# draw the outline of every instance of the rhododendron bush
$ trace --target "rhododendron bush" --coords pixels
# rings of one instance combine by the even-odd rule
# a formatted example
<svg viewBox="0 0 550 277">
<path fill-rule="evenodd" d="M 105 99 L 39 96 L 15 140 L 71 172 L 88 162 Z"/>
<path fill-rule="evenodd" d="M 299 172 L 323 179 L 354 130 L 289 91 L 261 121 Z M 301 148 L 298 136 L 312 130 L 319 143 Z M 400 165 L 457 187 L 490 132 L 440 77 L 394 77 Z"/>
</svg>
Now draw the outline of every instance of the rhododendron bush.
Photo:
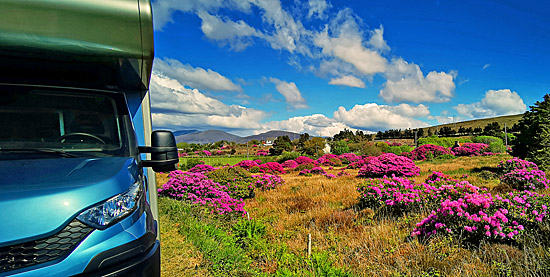
<svg viewBox="0 0 550 277">
<path fill-rule="evenodd" d="M 489 145 L 482 143 L 465 143 L 459 147 L 457 147 L 452 150 L 455 156 L 479 156 L 484 154 L 485 152 L 489 147 Z"/>
<path fill-rule="evenodd" d="M 381 155 L 377 157 L 372 157 L 364 162 L 366 164 L 362 166 L 358 173 L 358 177 L 378 177 L 395 175 L 396 176 L 415 176 L 420 174 L 420 170 L 411 159 L 402 156 L 398 156 L 392 153 L 387 153 Z"/>
<path fill-rule="evenodd" d="M 547 229 L 550 224 L 548 208 L 550 204 L 550 197 L 528 190 L 510 192 L 504 195 L 491 194 L 486 189 L 482 189 L 471 184 L 467 181 L 459 181 L 439 172 L 433 172 L 423 183 L 418 184 L 406 178 L 393 176 L 379 179 L 368 179 L 358 186 L 360 207 L 378 210 L 382 209 L 394 215 L 399 215 L 409 212 L 429 212 L 428 216 L 417 223 L 411 235 L 421 238 L 429 238 L 437 234 L 449 235 L 459 237 L 465 242 L 478 243 L 483 240 L 492 242 L 509 243 L 521 243 L 522 236 L 527 232 L 540 232 Z M 536 174 L 536 165 L 520 160 L 515 159 L 500 163 L 500 168 L 506 168 L 511 171 L 504 174 L 502 178 L 515 172 L 524 171 Z M 526 186 L 521 189 L 548 188 L 548 182 L 544 178 L 545 186 Z"/>
<path fill-rule="evenodd" d="M 502 182 L 511 186 L 512 188 L 520 190 L 526 190 L 545 189 L 550 186 L 550 180 L 547 179 L 544 171 L 539 170 L 538 166 L 534 163 L 516 158 L 514 158 L 509 160 L 500 162 L 498 166 L 499 172 L 502 174 L 500 178 Z"/>
<path fill-rule="evenodd" d="M 439 157 L 437 156 L 448 155 L 453 155 L 453 152 L 448 148 L 441 146 L 429 144 L 425 144 L 418 147 L 408 153 L 405 153 L 407 157 L 408 157 L 414 160 L 424 160 Z"/>
<path fill-rule="evenodd" d="M 168 175 L 169 179 L 162 187 L 158 189 L 159 196 L 167 196 L 178 199 L 186 200 L 194 204 L 205 206 L 210 209 L 212 213 L 222 214 L 235 213 L 244 215 L 246 213 L 244 209 L 244 203 L 242 199 L 236 199 L 229 195 L 227 186 L 221 185 L 209 179 L 205 175 L 200 173 L 184 172 L 178 170 L 172 172 Z"/>
</svg>

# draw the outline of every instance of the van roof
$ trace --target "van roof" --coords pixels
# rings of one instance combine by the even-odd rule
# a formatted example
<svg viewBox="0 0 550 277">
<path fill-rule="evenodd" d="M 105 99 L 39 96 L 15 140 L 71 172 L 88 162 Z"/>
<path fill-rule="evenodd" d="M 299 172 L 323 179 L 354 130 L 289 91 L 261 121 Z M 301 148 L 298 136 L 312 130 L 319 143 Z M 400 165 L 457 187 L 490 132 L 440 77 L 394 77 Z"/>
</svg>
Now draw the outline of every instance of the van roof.
<svg viewBox="0 0 550 277">
<path fill-rule="evenodd" d="M 0 25 L 0 69 L 3 73 L 0 77 L 0 83 L 8 83 L 76 87 L 115 90 L 144 90 L 148 89 L 154 54 L 152 17 L 150 0 L 108 0 L 96 1 L 74 0 L 0 0 L 2 7 L 0 14 L 2 21 Z"/>
</svg>

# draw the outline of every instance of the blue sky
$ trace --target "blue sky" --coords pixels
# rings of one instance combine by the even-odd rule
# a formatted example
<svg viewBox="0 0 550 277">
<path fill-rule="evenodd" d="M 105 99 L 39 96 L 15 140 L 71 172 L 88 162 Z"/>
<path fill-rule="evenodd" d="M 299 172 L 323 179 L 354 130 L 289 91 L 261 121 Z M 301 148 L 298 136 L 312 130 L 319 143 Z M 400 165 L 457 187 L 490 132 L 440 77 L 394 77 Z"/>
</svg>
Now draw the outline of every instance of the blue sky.
<svg viewBox="0 0 550 277">
<path fill-rule="evenodd" d="M 413 128 L 494 116 L 522 113 L 550 91 L 550 2 L 544 1 L 334 1 L 316 0 L 302 1 L 256 0 L 157 0 L 152 3 L 155 31 L 155 62 L 150 87 L 154 127 L 174 130 L 197 129 L 217 129 L 240 135 L 248 135 L 277 129 L 322 136 L 331 136 L 343 129 L 371 131 Z"/>
</svg>

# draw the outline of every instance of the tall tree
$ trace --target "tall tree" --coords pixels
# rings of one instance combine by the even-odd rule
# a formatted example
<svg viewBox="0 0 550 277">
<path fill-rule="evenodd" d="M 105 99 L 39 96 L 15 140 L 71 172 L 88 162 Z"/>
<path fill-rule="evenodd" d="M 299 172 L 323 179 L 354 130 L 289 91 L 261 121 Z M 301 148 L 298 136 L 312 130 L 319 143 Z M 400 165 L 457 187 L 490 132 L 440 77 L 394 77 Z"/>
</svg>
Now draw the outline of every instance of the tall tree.
<svg viewBox="0 0 550 277">
<path fill-rule="evenodd" d="M 320 137 L 314 137 L 305 143 L 303 150 L 305 154 L 313 156 L 319 156 L 323 154 L 323 150 L 326 146 L 326 142 L 324 138 Z"/>
<path fill-rule="evenodd" d="M 286 136 L 280 136 L 275 139 L 273 143 L 273 146 L 269 150 L 270 155 L 275 156 L 281 155 L 283 151 L 290 151 L 292 148 L 292 143 L 289 137 L 285 135 Z"/>
<path fill-rule="evenodd" d="M 534 106 L 530 106 L 530 110 L 524 113 L 522 118 L 518 124 L 518 128 L 520 131 L 517 136 L 513 150 L 513 155 L 533 162 L 543 169 L 550 169 L 550 95 L 546 94 L 543 98 L 542 102 L 537 101 Z"/>
</svg>

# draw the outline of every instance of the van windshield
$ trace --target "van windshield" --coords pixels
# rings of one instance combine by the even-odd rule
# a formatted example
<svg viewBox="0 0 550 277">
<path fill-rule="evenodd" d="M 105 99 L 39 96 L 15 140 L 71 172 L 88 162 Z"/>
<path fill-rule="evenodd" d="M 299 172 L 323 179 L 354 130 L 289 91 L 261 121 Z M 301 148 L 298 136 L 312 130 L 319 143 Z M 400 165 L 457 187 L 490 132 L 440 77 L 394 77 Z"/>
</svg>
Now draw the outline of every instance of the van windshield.
<svg viewBox="0 0 550 277">
<path fill-rule="evenodd" d="M 123 122 L 120 118 L 115 100 L 107 94 L 98 94 L 82 92 L 74 93 L 51 91 L 31 91 L 21 92 L 0 91 L 0 160 L 8 156 L 21 155 L 41 157 L 54 155 L 65 157 L 104 156 L 116 156 L 123 152 L 124 131 Z"/>
</svg>

